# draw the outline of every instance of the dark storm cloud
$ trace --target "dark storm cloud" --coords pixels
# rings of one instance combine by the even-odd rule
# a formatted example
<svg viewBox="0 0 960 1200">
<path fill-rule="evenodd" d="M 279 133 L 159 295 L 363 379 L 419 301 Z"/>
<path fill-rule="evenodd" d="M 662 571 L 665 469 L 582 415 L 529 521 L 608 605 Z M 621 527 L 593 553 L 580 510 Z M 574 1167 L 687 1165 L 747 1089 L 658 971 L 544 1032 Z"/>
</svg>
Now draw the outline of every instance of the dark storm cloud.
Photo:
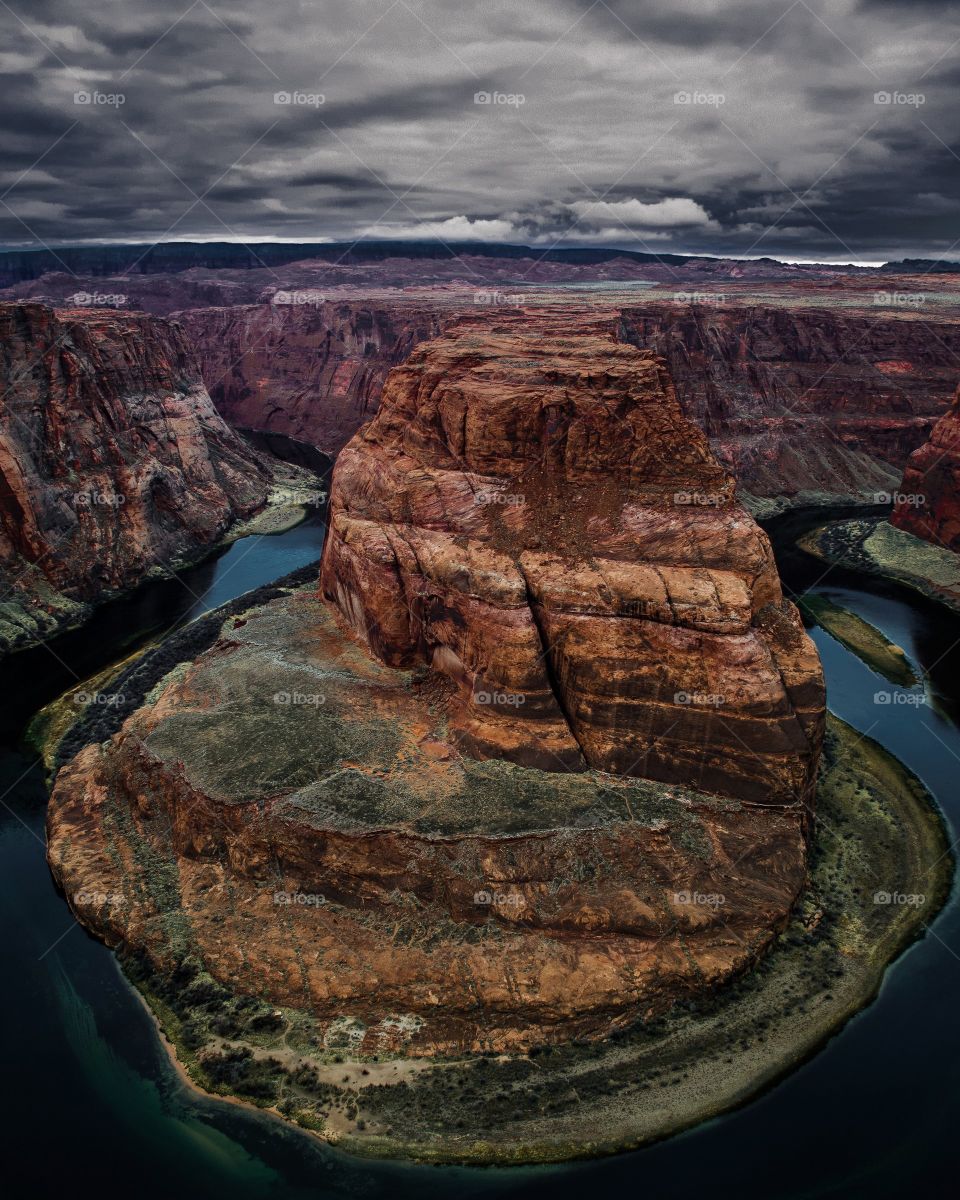
<svg viewBox="0 0 960 1200">
<path fill-rule="evenodd" d="M 0 7 L 0 240 L 13 245 L 104 239 L 409 236 L 620 245 L 642 249 L 873 259 L 908 254 L 960 254 L 960 164 L 954 116 L 960 69 L 960 5 L 929 0 L 735 0 L 707 5 L 701 0 L 530 0 L 522 6 L 503 0 L 468 9 L 438 0 L 284 0 L 225 3 L 97 0 L 7 0 L 12 11 Z"/>
</svg>

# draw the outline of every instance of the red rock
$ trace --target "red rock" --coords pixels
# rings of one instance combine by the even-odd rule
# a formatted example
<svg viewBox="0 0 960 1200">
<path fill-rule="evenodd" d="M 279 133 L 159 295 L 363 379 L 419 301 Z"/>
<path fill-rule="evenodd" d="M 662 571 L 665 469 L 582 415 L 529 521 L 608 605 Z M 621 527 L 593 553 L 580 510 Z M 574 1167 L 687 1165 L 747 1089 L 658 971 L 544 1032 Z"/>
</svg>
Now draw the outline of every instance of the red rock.
<svg viewBox="0 0 960 1200">
<path fill-rule="evenodd" d="M 896 527 L 951 550 L 960 550 L 960 387 L 958 389 L 950 409 L 935 425 L 929 439 L 910 456 L 898 493 L 891 522 Z"/>
<path fill-rule="evenodd" d="M 385 377 L 393 365 L 403 361 L 418 342 L 439 332 L 444 314 L 441 306 L 417 306 L 395 299 L 392 305 L 377 300 L 261 305 L 196 310 L 176 314 L 199 353 L 206 385 L 219 411 L 232 425 L 281 433 L 312 444 L 327 452 L 337 452 L 375 412 Z"/>
<path fill-rule="evenodd" d="M 910 452 L 922 443 L 947 404 L 955 382 L 957 357 L 960 353 L 960 327 L 953 321 L 798 304 L 756 306 L 729 296 L 724 304 L 666 305 L 655 301 L 623 309 L 624 336 L 636 345 L 665 357 L 684 413 L 706 430 L 717 457 L 736 477 L 741 488 L 758 496 L 791 496 L 802 490 L 840 495 L 892 491 Z"/>
<path fill-rule="evenodd" d="M 703 434 L 683 417 L 662 361 L 616 340 L 616 321 L 594 314 L 527 313 L 461 320 L 418 349 L 388 377 L 378 416 L 343 449 L 334 474 L 320 589 L 371 652 L 393 667 L 427 664 L 455 688 L 449 715 L 460 745 L 479 757 L 497 757 L 547 770 L 593 768 L 663 780 L 764 803 L 791 805 L 811 799 L 822 735 L 825 699 L 819 660 L 793 605 L 783 598 L 768 538 L 733 499 L 734 482 L 712 455 Z"/>
<path fill-rule="evenodd" d="M 250 611 L 245 627 L 169 676 L 111 740 L 89 746 L 58 774 L 48 810 L 49 864 L 81 920 L 109 943 L 146 956 L 167 976 L 189 955 L 232 990 L 310 1013 L 322 1037 L 347 1019 L 361 1029 L 364 1053 L 512 1052 L 580 1036 L 596 1037 L 708 991 L 753 964 L 785 922 L 805 879 L 804 808 L 769 808 L 597 773 L 550 773 L 465 757 L 448 743 L 442 710 L 409 673 L 384 667 L 338 630 L 329 609 L 302 591 Z M 277 705 L 275 690 L 310 695 L 320 686 L 324 703 L 313 706 Z"/>
<path fill-rule="evenodd" d="M 55 311 L 34 304 L 0 305 L 0 386 L 5 394 L 0 419 L 0 562 L 7 604 L 0 622 L 0 646 L 25 644 L 77 615 L 77 607 L 134 585 L 152 570 L 194 558 L 214 543 L 234 520 L 263 506 L 270 480 L 265 467 L 215 411 L 181 332 L 169 323 L 144 315 L 91 310 Z"/>
</svg>

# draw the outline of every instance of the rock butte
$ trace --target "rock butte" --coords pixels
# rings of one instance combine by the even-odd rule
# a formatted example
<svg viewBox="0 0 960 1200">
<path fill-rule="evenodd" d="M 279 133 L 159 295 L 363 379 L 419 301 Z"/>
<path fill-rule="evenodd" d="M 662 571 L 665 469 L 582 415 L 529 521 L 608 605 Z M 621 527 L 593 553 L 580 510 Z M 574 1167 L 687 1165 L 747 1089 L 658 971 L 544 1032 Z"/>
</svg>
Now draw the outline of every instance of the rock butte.
<svg viewBox="0 0 960 1200">
<path fill-rule="evenodd" d="M 57 312 L 36 304 L 0 304 L 0 383 L 5 397 L 0 415 L 0 570 L 7 580 L 0 641 L 7 646 L 35 640 L 83 612 L 83 601 L 95 601 L 139 582 L 152 569 L 194 557 L 211 547 L 232 522 L 264 505 L 270 483 L 269 471 L 215 411 L 181 331 L 166 321 L 140 314 L 84 309 Z"/>
<path fill-rule="evenodd" d="M 907 463 L 891 522 L 896 527 L 950 550 L 960 550 L 960 388 L 957 389 L 951 408 L 935 425 L 928 441 L 914 452 Z"/>
<path fill-rule="evenodd" d="M 49 862 L 82 920 L 112 944 L 145 953 L 166 972 L 190 955 L 231 988 L 313 1014 L 327 1043 L 366 1053 L 516 1051 L 572 1037 L 597 1037 L 712 988 L 753 963 L 785 922 L 804 882 L 811 792 L 823 729 L 824 697 L 818 659 L 793 607 L 783 599 L 766 536 L 732 499 L 733 483 L 680 411 L 661 360 L 618 342 L 609 320 L 574 314 L 559 324 L 522 314 L 460 322 L 390 373 L 379 415 L 344 451 L 336 469 L 321 598 L 301 588 L 228 620 L 211 649 L 170 673 L 110 739 L 87 746 L 58 774 L 48 814 Z"/>
<path fill-rule="evenodd" d="M 530 314 L 463 320 L 417 350 L 388 378 L 378 415 L 340 454 L 332 481 L 329 530 L 321 569 L 321 590 L 374 655 L 395 668 L 427 663 L 457 691 L 450 705 L 452 731 L 467 752 L 551 770 L 596 769 L 669 781 L 771 805 L 807 802 L 812 794 L 823 728 L 824 690 L 819 660 L 794 606 L 784 599 L 768 539 L 733 498 L 734 482 L 713 457 L 703 434 L 683 417 L 662 361 L 615 340 L 615 322 L 587 313 L 545 317 Z"/>
</svg>

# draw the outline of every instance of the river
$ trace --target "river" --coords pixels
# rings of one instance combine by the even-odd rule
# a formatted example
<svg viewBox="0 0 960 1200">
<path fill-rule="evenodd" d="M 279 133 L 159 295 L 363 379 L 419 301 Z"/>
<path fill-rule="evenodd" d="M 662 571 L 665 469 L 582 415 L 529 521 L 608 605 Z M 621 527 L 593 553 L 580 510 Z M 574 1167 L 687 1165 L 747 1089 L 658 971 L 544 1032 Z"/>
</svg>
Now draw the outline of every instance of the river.
<svg viewBox="0 0 960 1200">
<path fill-rule="evenodd" d="M 15 736 L 36 708 L 80 677 L 116 658 L 121 650 L 318 557 L 324 536 L 323 514 L 318 511 L 286 533 L 240 540 L 214 560 L 102 611 L 84 630 L 24 656 L 2 674 L 7 734 L 0 761 L 0 911 L 6 933 L 0 1035 L 4 1073 L 4 1192 L 11 1197 L 130 1191 L 140 1200 L 365 1197 L 418 1198 L 519 1196 L 554 1200 L 624 1192 L 657 1200 L 706 1195 L 713 1200 L 796 1200 L 838 1196 L 882 1200 L 939 1188 L 955 1174 L 954 1114 L 960 1076 L 960 1028 L 955 1015 L 960 976 L 960 906 L 956 892 L 933 926 L 889 971 L 879 997 L 793 1075 L 742 1108 L 656 1146 L 614 1158 L 559 1167 L 485 1170 L 412 1166 L 353 1159 L 266 1115 L 198 1095 L 179 1082 L 149 1017 L 107 950 L 78 927 L 52 882 L 44 858 L 43 830 L 46 795 L 42 773 Z M 926 675 L 922 691 L 893 688 L 821 630 L 812 631 L 825 663 L 830 709 L 901 757 L 935 794 L 953 832 L 960 824 L 960 687 L 957 674 L 960 622 L 905 594 L 825 568 L 789 548 L 804 517 L 770 523 L 783 575 L 791 590 L 812 587 L 863 616 L 901 646 Z"/>
</svg>

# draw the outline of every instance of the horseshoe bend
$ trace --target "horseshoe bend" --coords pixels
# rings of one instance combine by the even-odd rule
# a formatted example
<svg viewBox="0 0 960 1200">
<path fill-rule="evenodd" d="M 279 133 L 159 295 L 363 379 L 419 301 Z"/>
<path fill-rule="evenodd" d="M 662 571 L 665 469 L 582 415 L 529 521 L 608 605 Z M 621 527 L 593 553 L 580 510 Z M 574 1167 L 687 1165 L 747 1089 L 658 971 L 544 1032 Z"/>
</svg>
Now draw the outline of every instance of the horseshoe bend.
<svg viewBox="0 0 960 1200">
<path fill-rule="evenodd" d="M 320 568 L 234 602 L 135 662 L 113 684 L 125 705 L 105 712 L 62 756 L 48 815 L 49 863 L 82 922 L 116 948 L 177 1039 L 178 1052 L 200 1083 L 267 1103 L 277 1099 L 260 1070 L 293 1080 L 278 1110 L 330 1138 L 396 1149 L 394 1098 L 438 1070 L 531 1062 L 534 1054 L 608 1047 L 714 998 L 736 979 L 752 978 L 788 925 L 814 937 L 824 914 L 810 895 L 808 862 L 818 802 L 834 805 L 859 765 L 889 791 L 890 772 L 834 727 L 828 738 L 830 788 L 816 786 L 825 733 L 825 692 L 818 653 L 780 582 L 768 537 L 742 507 L 701 431 L 682 415 L 662 359 L 618 340 L 611 317 L 574 309 L 458 319 L 389 373 L 377 416 L 342 450 L 332 477 L 327 537 Z M 556 1137 L 529 1157 L 566 1157 L 584 1144 L 560 1121 Z M 333 1099 L 342 1070 L 370 1077 L 363 1101 Z M 445 1157 L 496 1157 L 494 1150 L 468 1150 L 453 1129 L 435 1152 Z M 616 1133 L 622 1143 L 689 1122 L 662 1111 L 650 1132 Z M 706 1103 L 713 1112 L 746 1086 L 739 1077 Z M 257 1039 L 280 1028 L 284 1049 L 268 1052 Z M 781 1058 L 750 1075 L 750 1087 L 784 1067 Z"/>
<path fill-rule="evenodd" d="M 109 831 L 96 821 L 105 789 L 128 799 L 119 854 L 173 853 L 188 932 L 214 976 L 284 1005 L 304 1005 L 324 1020 L 360 1020 L 373 1042 L 402 1042 L 412 1053 L 525 1047 L 581 1033 L 599 1035 L 640 1013 L 650 1015 L 748 965 L 786 917 L 803 882 L 807 831 L 825 715 L 819 659 L 792 604 L 783 598 L 767 537 L 733 499 L 733 484 L 679 408 L 661 361 L 617 342 L 602 321 L 583 329 L 574 316 L 559 324 L 516 316 L 489 323 L 466 321 L 420 348 L 388 379 L 380 414 L 346 449 L 336 467 L 320 592 L 296 591 L 229 623 L 209 651 L 172 673 L 108 743 L 84 750 L 58 781 L 51 820 L 53 862 L 72 887 Z M 174 949 L 156 900 L 146 893 L 110 917 L 109 931 L 165 961 Z M 209 903 L 224 888 L 240 896 L 244 936 L 231 948 Z M 275 904 L 280 892 L 324 896 L 324 906 Z M 77 837 L 81 817 L 94 819 L 93 845 Z M 691 902 L 689 896 L 724 896 L 723 908 Z"/>
</svg>

